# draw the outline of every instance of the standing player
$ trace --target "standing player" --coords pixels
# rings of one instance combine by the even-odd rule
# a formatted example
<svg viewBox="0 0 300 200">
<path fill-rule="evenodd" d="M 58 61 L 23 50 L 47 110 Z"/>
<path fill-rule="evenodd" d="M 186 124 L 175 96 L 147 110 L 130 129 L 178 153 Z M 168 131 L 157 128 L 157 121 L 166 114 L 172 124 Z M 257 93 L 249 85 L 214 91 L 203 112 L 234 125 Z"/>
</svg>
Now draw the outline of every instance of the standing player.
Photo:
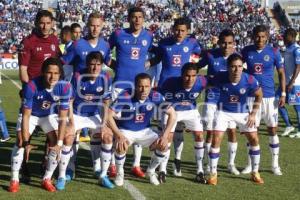
<svg viewBox="0 0 300 200">
<path fill-rule="evenodd" d="M 196 101 L 199 96 L 201 92 L 206 86 L 206 81 L 205 77 L 201 76 L 197 76 L 198 70 L 198 65 L 190 63 L 186 63 L 181 69 L 181 77 L 174 77 L 167 79 L 164 83 L 160 88 L 166 99 L 166 101 L 171 103 L 175 109 L 177 117 L 176 122 L 170 133 L 173 134 L 176 126 L 178 122 L 182 122 L 186 127 L 189 130 L 193 132 L 195 141 L 194 148 L 195 157 L 197 165 L 196 181 L 202 183 L 207 183 L 204 177 L 203 168 L 204 145 L 203 132 L 203 128 L 201 118 Z M 166 171 L 161 171 L 159 175 L 160 181 L 165 182 Z M 169 155 L 170 150 L 168 150 Z"/>
<path fill-rule="evenodd" d="M 217 185 L 217 167 L 220 154 L 220 146 L 224 133 L 227 129 L 230 122 L 235 122 L 238 126 L 241 132 L 245 134 L 250 144 L 249 154 L 251 158 L 252 171 L 251 180 L 258 184 L 263 184 L 263 180 L 260 176 L 258 171 L 260 159 L 260 150 L 257 132 L 257 128 L 255 127 L 256 119 L 256 113 L 258 112 L 262 96 L 262 91 L 257 80 L 251 75 L 243 73 L 243 64 L 242 57 L 237 54 L 232 54 L 228 59 L 227 64 L 228 68 L 228 72 L 220 72 L 214 76 L 214 78 L 209 82 L 220 89 L 220 95 L 218 109 L 214 121 L 214 131 L 211 149 L 209 154 L 210 158 L 210 175 L 208 179 L 208 184 L 213 185 Z M 247 96 L 254 96 L 255 99 L 250 114 L 247 104 Z"/>
<path fill-rule="evenodd" d="M 288 28 L 284 34 L 284 42 L 286 46 L 285 52 L 283 52 L 283 56 L 285 68 L 286 82 L 286 89 L 288 93 L 289 104 L 295 105 L 293 106 L 297 114 L 298 126 L 298 132 L 295 134 L 289 136 L 292 138 L 300 138 L 300 109 L 299 100 L 297 97 L 296 92 L 299 88 L 300 84 L 300 76 L 298 76 L 300 71 L 300 46 L 296 42 L 296 37 L 297 33 L 293 28 Z M 280 136 L 286 136 L 296 128 L 291 125 L 287 110 L 284 106 L 279 108 L 279 112 L 286 123 L 286 127 L 284 133 Z M 278 94 L 281 94 L 281 91 L 279 89 Z"/>
<path fill-rule="evenodd" d="M 280 107 L 284 106 L 285 102 L 286 95 L 285 88 L 285 75 L 284 68 L 281 56 L 279 50 L 270 46 L 267 43 L 269 36 L 267 27 L 263 25 L 257 25 L 253 30 L 253 35 L 254 45 L 247 46 L 242 50 L 242 54 L 247 66 L 246 72 L 254 76 L 259 82 L 262 89 L 263 95 L 262 104 L 259 111 L 257 113 L 257 122 L 256 126 L 258 127 L 260 123 L 261 118 L 263 118 L 268 128 L 269 138 L 269 143 L 270 149 L 272 156 L 272 172 L 276 175 L 283 175 L 279 166 L 279 139 L 276 133 L 277 126 L 278 122 L 278 106 Z M 275 93 L 274 70 L 275 66 L 276 67 L 278 74 L 281 91 L 279 102 L 275 101 Z M 241 173 L 251 173 L 251 166 L 250 159 L 248 156 L 248 166 Z M 248 97 L 248 104 L 251 109 L 255 97 Z"/>
<path fill-rule="evenodd" d="M 235 38 L 234 34 L 231 30 L 225 29 L 219 34 L 219 38 L 218 42 L 219 48 L 213 49 L 204 53 L 200 62 L 199 61 L 200 67 L 208 66 L 207 75 L 208 79 L 212 79 L 215 75 L 217 73 L 221 71 L 227 71 L 227 59 L 230 55 L 234 53 L 235 49 Z M 209 163 L 209 158 L 208 154 L 211 146 L 213 130 L 213 123 L 219 97 L 219 88 L 210 88 L 206 90 L 205 103 L 203 110 L 203 115 L 204 127 L 207 133 L 205 144 L 205 149 L 207 153 Z M 228 168 L 229 172 L 236 175 L 241 173 L 236 169 L 234 161 L 235 159 L 238 144 L 237 143 L 236 135 L 235 124 L 230 124 L 228 131 Z M 209 164 L 207 167 L 209 172 Z"/>
<path fill-rule="evenodd" d="M 79 40 L 81 38 L 82 34 L 82 29 L 80 25 L 81 24 L 76 23 L 72 23 L 71 26 L 71 30 L 72 40 L 75 41 Z"/>
<path fill-rule="evenodd" d="M 115 73 L 112 95 L 113 99 L 117 98 L 118 94 L 123 90 L 127 88 L 134 88 L 134 79 L 137 74 L 145 72 L 145 63 L 149 52 L 152 46 L 153 34 L 149 31 L 143 28 L 144 22 L 144 18 L 145 14 L 142 8 L 138 7 L 134 7 L 128 10 L 128 19 L 130 27 L 126 29 L 117 29 L 110 37 L 109 42 L 112 50 L 115 46 L 116 54 L 116 60 L 114 69 Z M 138 177 L 146 177 L 140 166 L 140 161 L 142 153 L 142 146 L 133 144 L 134 154 L 134 159 L 132 171 L 133 174 Z"/>
<path fill-rule="evenodd" d="M 24 97 L 22 105 L 22 116 L 19 117 L 17 127 L 18 135 L 17 140 L 11 155 L 11 165 L 12 175 L 9 190 L 11 192 L 17 192 L 19 189 L 19 171 L 25 154 L 26 155 L 25 160 L 28 161 L 30 148 L 33 148 L 29 144 L 29 138 L 36 126 L 40 126 L 47 135 L 50 150 L 48 156 L 48 165 L 45 174 L 43 178 L 42 187 L 51 192 L 55 192 L 55 187 L 52 185 L 51 180 L 52 175 L 58 164 L 57 159 L 60 156 L 59 167 L 59 176 L 60 178 L 65 176 L 65 172 L 70 156 L 70 152 L 73 139 L 73 135 L 65 135 L 66 124 L 68 116 L 69 102 L 71 94 L 71 87 L 69 83 L 63 81 L 59 81 L 63 76 L 63 69 L 59 59 L 51 57 L 45 60 L 41 70 L 42 76 L 30 81 L 24 88 Z M 59 134 L 55 134 L 57 130 Z"/>
<path fill-rule="evenodd" d="M 165 108 L 162 106 L 163 100 L 162 95 L 157 92 L 151 90 L 151 77 L 145 73 L 141 73 L 136 76 L 135 83 L 135 90 L 126 90 L 121 93 L 116 100 L 109 111 L 109 124 L 114 134 L 115 140 L 116 151 L 115 153 L 117 169 L 117 175 L 114 183 L 118 186 L 122 186 L 124 183 L 124 171 L 123 167 L 125 162 L 126 154 L 129 145 L 136 143 L 143 146 L 150 147 L 150 149 L 154 151 L 147 171 L 150 178 L 150 184 L 159 185 L 159 182 L 155 170 L 166 156 L 166 152 L 168 148 L 168 136 L 176 119 L 176 115 L 173 107 L 169 106 Z M 152 116 L 155 111 L 162 112 L 169 116 L 164 131 L 159 135 L 150 128 L 150 123 Z"/>
<path fill-rule="evenodd" d="M 113 188 L 113 184 L 109 180 L 106 175 L 111 159 L 112 144 L 112 133 L 109 142 L 106 135 L 110 133 L 106 126 L 108 105 L 109 105 L 111 93 L 110 94 L 111 79 L 108 73 L 102 71 L 102 65 L 104 61 L 102 54 L 99 52 L 91 52 L 86 56 L 87 68 L 79 72 L 76 72 L 71 82 L 72 84 L 74 93 L 73 108 L 74 115 L 71 117 L 71 121 L 74 125 L 75 132 L 83 128 L 89 128 L 91 131 L 91 142 L 90 142 L 94 173 L 98 179 L 99 177 L 102 185 L 108 188 Z M 70 162 L 68 167 L 67 176 L 68 180 L 74 178 L 76 151 L 74 151 L 74 158 L 72 163 Z M 63 179 L 61 186 L 64 187 L 65 182 Z M 102 143 L 100 138 L 104 138 Z M 103 159 L 99 159 L 102 154 Z"/>
<path fill-rule="evenodd" d="M 173 30 L 173 36 L 162 40 L 159 44 L 156 54 L 157 55 L 146 64 L 149 65 L 154 65 L 160 62 L 162 63 L 162 69 L 158 85 L 158 88 L 160 88 L 168 78 L 181 76 L 181 70 L 183 65 L 188 62 L 193 61 L 193 56 L 201 54 L 201 49 L 196 39 L 189 37 L 188 35 L 190 31 L 190 21 L 186 18 L 179 18 L 174 21 Z M 181 176 L 180 164 L 182 149 L 183 151 L 183 128 L 181 123 L 179 123 L 174 134 L 174 147 L 175 151 L 174 170 L 174 175 Z M 160 170 L 166 173 L 167 162 L 163 162 Z"/>
</svg>

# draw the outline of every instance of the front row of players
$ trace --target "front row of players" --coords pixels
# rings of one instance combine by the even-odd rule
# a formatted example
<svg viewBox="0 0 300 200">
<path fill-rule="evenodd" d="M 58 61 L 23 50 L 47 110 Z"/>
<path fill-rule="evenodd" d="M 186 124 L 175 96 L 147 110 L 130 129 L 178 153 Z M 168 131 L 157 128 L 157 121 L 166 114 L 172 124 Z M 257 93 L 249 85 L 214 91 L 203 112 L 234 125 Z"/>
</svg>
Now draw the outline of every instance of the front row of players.
<svg viewBox="0 0 300 200">
<path fill-rule="evenodd" d="M 19 189 L 19 173 L 24 156 L 27 161 L 32 147 L 29 143 L 29 138 L 35 127 L 40 126 L 47 135 L 49 142 L 49 147 L 47 167 L 41 186 L 48 191 L 63 190 L 65 186 L 67 165 L 72 153 L 72 144 L 74 140 L 76 130 L 83 128 L 90 128 L 92 133 L 91 150 L 95 173 L 99 170 L 99 183 L 106 188 L 111 188 L 115 186 L 106 175 L 114 152 L 117 168 L 117 175 L 114 181 L 115 185 L 120 186 L 124 185 L 124 165 L 128 146 L 135 143 L 147 147 L 153 152 L 147 171 L 151 183 L 157 185 L 165 181 L 166 170 L 161 171 L 158 178 L 155 171 L 159 165 L 166 166 L 169 158 L 171 141 L 173 141 L 173 133 L 178 122 L 182 122 L 194 135 L 194 150 L 197 167 L 196 181 L 202 183 L 217 184 L 217 167 L 222 137 L 231 122 L 236 124 L 249 141 L 250 147 L 249 155 L 251 159 L 252 169 L 251 180 L 259 184 L 264 183 L 258 172 L 260 157 L 260 151 L 256 126 L 256 114 L 262 98 L 262 91 L 254 77 L 243 72 L 242 57 L 237 54 L 232 54 L 228 59 L 228 72 L 221 72 L 208 81 L 204 76 L 197 75 L 199 66 L 191 63 L 185 64 L 181 71 L 181 77 L 168 79 L 160 88 L 158 92 L 151 89 L 151 77 L 144 73 L 138 74 L 135 79 L 134 89 L 125 89 L 110 106 L 111 88 L 111 80 L 108 73 L 100 71 L 104 60 L 100 52 L 91 52 L 87 57 L 87 69 L 75 75 L 71 83 L 62 81 L 63 73 L 62 66 L 59 60 L 55 58 L 49 58 L 43 63 L 42 76 L 28 83 L 24 89 L 24 96 L 22 106 L 22 114 L 19 118 L 17 127 L 18 139 L 13 149 L 11 161 L 12 176 L 9 191 L 16 193 Z M 220 96 L 217 113 L 214 123 L 214 131 L 211 149 L 209 153 L 210 161 L 210 175 L 207 180 L 204 176 L 203 167 L 204 145 L 202 119 L 199 113 L 196 101 L 202 91 L 210 87 L 217 87 L 220 91 Z M 159 116 L 162 126 L 162 133 L 157 133 L 151 129 L 150 123 L 154 114 Z M 55 187 L 51 181 L 52 174 L 59 164 L 59 175 Z M 246 98 L 254 95 L 255 100 L 252 108 L 248 109 Z"/>
</svg>

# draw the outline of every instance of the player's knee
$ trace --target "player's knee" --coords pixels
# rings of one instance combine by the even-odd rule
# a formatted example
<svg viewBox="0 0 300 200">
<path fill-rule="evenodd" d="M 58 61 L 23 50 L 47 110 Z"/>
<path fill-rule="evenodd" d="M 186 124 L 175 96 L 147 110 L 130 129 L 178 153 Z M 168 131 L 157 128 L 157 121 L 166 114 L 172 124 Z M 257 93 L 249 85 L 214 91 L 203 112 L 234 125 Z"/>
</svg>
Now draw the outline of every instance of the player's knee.
<svg viewBox="0 0 300 200">
<path fill-rule="evenodd" d="M 201 131 L 194 131 L 194 140 L 198 142 L 204 141 L 203 140 L 203 132 Z"/>
<path fill-rule="evenodd" d="M 48 145 L 51 147 L 56 145 L 57 143 L 57 136 L 55 131 L 52 131 L 48 133 L 47 134 L 48 141 L 47 139 L 48 142 Z"/>
<path fill-rule="evenodd" d="M 102 138 L 102 143 L 107 144 L 111 144 L 113 141 L 113 135 L 110 133 L 103 133 Z"/>
</svg>

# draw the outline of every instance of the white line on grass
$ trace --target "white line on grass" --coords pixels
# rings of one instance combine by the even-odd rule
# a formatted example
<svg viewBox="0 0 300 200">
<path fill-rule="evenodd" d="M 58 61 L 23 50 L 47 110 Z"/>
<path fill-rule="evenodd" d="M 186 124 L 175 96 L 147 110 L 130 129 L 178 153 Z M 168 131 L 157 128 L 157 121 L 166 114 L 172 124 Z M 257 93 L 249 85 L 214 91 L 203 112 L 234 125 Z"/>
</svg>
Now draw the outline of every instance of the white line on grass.
<svg viewBox="0 0 300 200">
<path fill-rule="evenodd" d="M 8 76 L 2 72 L 0 70 L 0 72 L 3 76 L 11 81 L 18 89 L 22 89 L 21 85 L 12 79 Z"/>
<path fill-rule="evenodd" d="M 128 181 L 126 180 L 124 181 L 124 185 L 123 187 L 127 190 L 128 190 L 130 194 L 133 198 L 133 199 L 138 200 L 146 200 L 146 197 L 133 185 Z M 90 150 L 90 146 L 87 143 L 83 142 L 79 142 L 80 149 L 81 148 L 85 150 Z"/>
</svg>

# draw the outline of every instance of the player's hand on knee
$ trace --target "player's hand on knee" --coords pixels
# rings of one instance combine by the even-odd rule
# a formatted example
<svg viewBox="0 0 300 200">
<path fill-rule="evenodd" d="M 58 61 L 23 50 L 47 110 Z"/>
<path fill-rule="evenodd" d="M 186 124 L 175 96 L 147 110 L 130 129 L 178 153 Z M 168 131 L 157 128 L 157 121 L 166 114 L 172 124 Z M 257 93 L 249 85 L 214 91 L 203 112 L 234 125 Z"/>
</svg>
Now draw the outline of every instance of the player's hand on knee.
<svg viewBox="0 0 300 200">
<path fill-rule="evenodd" d="M 256 118 L 256 114 L 255 113 L 251 112 L 248 117 L 247 124 L 246 122 L 247 127 L 251 128 L 255 126 Z"/>
<path fill-rule="evenodd" d="M 55 158 L 59 161 L 60 160 L 61 146 L 57 145 L 56 145 L 52 147 L 49 147 L 49 149 L 55 151 L 56 155 L 57 153 L 57 158 Z"/>
<path fill-rule="evenodd" d="M 168 147 L 168 138 L 166 137 L 160 137 L 157 142 L 157 149 L 161 151 L 166 151 Z"/>
<path fill-rule="evenodd" d="M 31 150 L 37 149 L 39 147 L 29 144 L 28 143 L 25 147 L 25 162 L 28 162 L 29 160 Z"/>
<path fill-rule="evenodd" d="M 116 150 L 119 154 L 123 154 L 127 152 L 129 143 L 127 139 L 122 135 L 123 136 L 116 137 Z"/>
</svg>

